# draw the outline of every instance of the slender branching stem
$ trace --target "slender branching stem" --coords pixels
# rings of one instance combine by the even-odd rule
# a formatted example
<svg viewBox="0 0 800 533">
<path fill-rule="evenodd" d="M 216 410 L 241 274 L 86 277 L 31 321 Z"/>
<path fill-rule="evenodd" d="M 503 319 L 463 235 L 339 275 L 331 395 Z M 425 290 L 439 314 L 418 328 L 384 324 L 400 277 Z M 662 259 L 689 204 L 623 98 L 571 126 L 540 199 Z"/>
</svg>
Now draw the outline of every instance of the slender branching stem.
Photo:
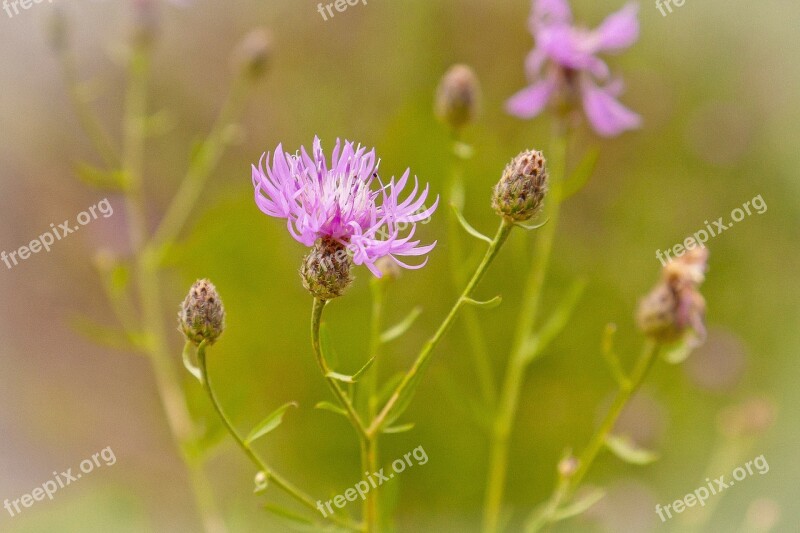
<svg viewBox="0 0 800 533">
<path fill-rule="evenodd" d="M 649 338 L 645 343 L 641 353 L 628 380 L 625 385 L 620 386 L 612 404 L 602 422 L 591 438 L 586 447 L 577 459 L 577 469 L 570 475 L 562 476 L 556 489 L 546 505 L 544 516 L 531 527 L 527 529 L 526 533 L 534 533 L 552 522 L 552 518 L 562 504 L 568 502 L 573 495 L 592 466 L 599 453 L 603 448 L 617 421 L 633 395 L 638 391 L 658 357 L 660 345 Z"/>
<path fill-rule="evenodd" d="M 316 513 L 318 509 L 313 499 L 267 465 L 250 446 L 238 432 L 222 408 L 215 393 L 208 373 L 206 352 L 207 346 L 203 341 L 197 349 L 197 359 L 203 386 L 216 412 L 228 431 L 246 455 L 260 471 L 264 473 L 267 483 L 272 483 L 298 502 Z M 332 514 L 329 519 L 333 522 L 349 529 L 357 529 L 353 524 Z"/>
<path fill-rule="evenodd" d="M 528 343 L 538 316 L 542 290 L 546 276 L 556 232 L 561 200 L 560 191 L 563 178 L 566 138 L 556 135 L 551 149 L 547 156 L 550 187 L 548 198 L 547 224 L 539 231 L 535 249 L 535 258 L 525 286 L 517 328 L 491 432 L 490 458 L 484 506 L 483 533 L 495 533 L 498 529 L 508 468 L 509 442 L 527 366 L 531 358 L 527 354 Z"/>
<path fill-rule="evenodd" d="M 461 308 L 467 304 L 473 292 L 485 274 L 507 239 L 514 225 L 512 221 L 503 219 L 496 234 L 477 269 L 461 294 L 433 336 L 426 342 L 411 368 L 406 374 L 378 415 L 374 418 L 367 431 L 367 435 L 373 435 L 379 432 L 404 392 L 422 372 L 429 361 L 434 350 L 453 323 Z"/>
</svg>

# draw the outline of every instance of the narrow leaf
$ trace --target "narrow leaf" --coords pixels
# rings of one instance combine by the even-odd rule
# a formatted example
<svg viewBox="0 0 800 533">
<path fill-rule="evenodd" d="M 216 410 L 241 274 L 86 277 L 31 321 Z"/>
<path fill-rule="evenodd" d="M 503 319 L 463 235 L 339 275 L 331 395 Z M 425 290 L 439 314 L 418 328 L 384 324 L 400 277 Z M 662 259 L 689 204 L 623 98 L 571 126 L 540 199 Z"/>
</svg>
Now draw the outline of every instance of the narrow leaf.
<svg viewBox="0 0 800 533">
<path fill-rule="evenodd" d="M 412 326 L 416 320 L 422 313 L 422 308 L 418 306 L 411 310 L 411 311 L 401 322 L 390 328 L 381 334 L 380 339 L 380 343 L 388 343 L 398 338 L 407 332 Z"/>
<path fill-rule="evenodd" d="M 530 362 L 543 351 L 564 328 L 567 324 L 586 286 L 586 281 L 581 279 L 574 282 L 570 289 L 548 321 L 542 327 L 539 332 L 531 337 L 526 344 L 525 359 Z"/>
<path fill-rule="evenodd" d="M 398 372 L 388 379 L 380 389 L 376 396 L 378 405 L 382 405 L 386 403 L 391 395 L 402 380 L 405 374 L 402 372 Z"/>
<path fill-rule="evenodd" d="M 273 504 L 267 504 L 263 507 L 268 511 L 288 522 L 300 526 L 312 526 L 315 524 L 312 520 L 288 510 Z"/>
<path fill-rule="evenodd" d="M 416 425 L 413 423 L 409 423 L 397 426 L 388 427 L 382 430 L 383 433 L 390 434 L 394 434 L 406 432 L 411 430 Z"/>
<path fill-rule="evenodd" d="M 346 411 L 342 408 L 330 402 L 324 401 L 316 403 L 315 408 L 329 411 L 347 417 L 348 415 Z"/>
<path fill-rule="evenodd" d="M 576 501 L 569 505 L 563 507 L 558 510 L 552 515 L 551 520 L 554 522 L 564 520 L 582 514 L 587 511 L 603 498 L 606 492 L 600 489 L 596 489 L 590 491 Z"/>
<path fill-rule="evenodd" d="M 694 349 L 698 344 L 696 334 L 690 330 L 679 340 L 662 348 L 661 353 L 664 360 L 671 364 L 679 364 L 686 360 Z"/>
<path fill-rule="evenodd" d="M 548 223 L 550 219 L 549 218 L 539 224 L 532 225 L 528 225 L 520 223 L 515 223 L 515 225 L 519 227 L 529 231 L 538 229 L 542 227 Z"/>
<path fill-rule="evenodd" d="M 630 381 L 626 374 L 614 349 L 614 337 L 617 329 L 615 324 L 608 323 L 605 327 L 602 344 L 602 353 L 611 373 L 620 389 L 625 389 L 630 385 Z"/>
<path fill-rule="evenodd" d="M 134 350 L 139 348 L 141 340 L 137 335 L 132 335 L 118 329 L 101 325 L 86 317 L 81 316 L 77 316 L 70 319 L 70 324 L 74 331 L 88 339 L 100 345 L 120 350 Z"/>
<path fill-rule="evenodd" d="M 192 359 L 193 344 L 188 341 L 185 344 L 182 355 L 182 360 L 185 367 L 201 384 L 203 382 L 203 378 L 201 370 L 197 366 Z"/>
<path fill-rule="evenodd" d="M 245 440 L 245 444 L 249 444 L 272 431 L 280 425 L 286 410 L 290 407 L 298 407 L 297 402 L 288 402 L 276 410 L 268 416 L 252 430 Z"/>
<path fill-rule="evenodd" d="M 469 224 L 463 216 L 456 206 L 452 205 L 451 206 L 458 220 L 461 225 L 469 234 L 478 239 L 486 242 L 490 244 L 492 243 L 492 239 L 481 233 Z"/>
<path fill-rule="evenodd" d="M 658 460 L 659 456 L 657 453 L 640 448 L 629 438 L 620 436 L 610 435 L 606 438 L 605 445 L 619 458 L 628 463 L 638 465 L 646 465 Z"/>
<path fill-rule="evenodd" d="M 479 301 L 469 298 L 465 298 L 465 303 L 478 307 L 489 309 L 495 308 L 500 305 L 502 301 L 502 297 L 499 295 L 487 301 Z"/>
<path fill-rule="evenodd" d="M 120 190 L 124 188 L 124 174 L 119 170 L 111 171 L 100 169 L 85 163 L 77 163 L 74 170 L 76 175 L 80 181 L 89 186 L 101 189 L 112 190 Z"/>
<path fill-rule="evenodd" d="M 573 171 L 568 179 L 564 182 L 561 194 L 562 201 L 572 196 L 581 190 L 588 182 L 596 167 L 599 157 L 600 152 L 598 148 L 593 148 L 588 151 L 579 164 Z"/>
</svg>

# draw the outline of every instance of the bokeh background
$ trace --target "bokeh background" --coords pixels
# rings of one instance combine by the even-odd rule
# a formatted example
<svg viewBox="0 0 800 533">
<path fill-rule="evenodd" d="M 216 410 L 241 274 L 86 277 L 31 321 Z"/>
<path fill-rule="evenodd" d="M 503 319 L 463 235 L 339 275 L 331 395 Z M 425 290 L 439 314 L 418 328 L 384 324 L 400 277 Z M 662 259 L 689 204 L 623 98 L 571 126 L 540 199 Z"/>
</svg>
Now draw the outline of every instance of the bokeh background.
<svg viewBox="0 0 800 533">
<path fill-rule="evenodd" d="M 610 62 L 628 81 L 624 102 L 644 116 L 644 129 L 602 142 L 583 127 L 570 144 L 571 163 L 593 145 L 601 149 L 600 165 L 588 186 L 565 205 L 543 309 L 553 309 L 573 279 L 585 276 L 589 286 L 569 327 L 530 370 L 513 438 L 507 502 L 514 511 L 510 529 L 552 489 L 555 463 L 565 448 L 582 449 L 615 387 L 600 357 L 600 336 L 607 321 L 617 323 L 619 348 L 629 362 L 641 341 L 631 322 L 637 299 L 655 282 L 660 266 L 654 254 L 760 194 L 768 206 L 709 242 L 712 257 L 705 287 L 710 335 L 707 345 L 679 367 L 660 364 L 622 422 L 640 443 L 660 451 L 661 460 L 644 468 L 625 465 L 609 454 L 601 456 L 587 482 L 609 487 L 610 495 L 586 516 L 557 527 L 559 531 L 681 531 L 690 526 L 676 519 L 663 526 L 653 511 L 762 453 L 771 467 L 719 495 L 703 531 L 798 531 L 798 491 L 800 296 L 798 141 L 800 70 L 796 29 L 800 4 L 786 0 L 691 0 L 664 18 L 649 1 L 641 6 L 642 35 L 638 45 Z M 524 148 L 547 145 L 547 120 L 520 121 L 503 113 L 503 101 L 525 83 L 521 64 L 533 41 L 526 29 L 529 1 L 371 0 L 324 22 L 312 0 L 196 2 L 182 9 L 165 3 L 160 11 L 150 98 L 151 111 L 166 111 L 173 127 L 147 142 L 146 184 L 149 223 L 155 226 L 183 174 L 192 144 L 210 128 L 232 77 L 229 58 L 238 41 L 255 26 L 273 33 L 274 59 L 244 113 L 241 142 L 227 152 L 170 260 L 161 295 L 168 324 L 193 280 L 209 276 L 221 292 L 228 310 L 228 329 L 212 353 L 211 367 L 222 402 L 243 432 L 285 401 L 299 401 L 280 429 L 258 443 L 259 451 L 306 490 L 320 497 L 342 492 L 358 480 L 358 454 L 351 428 L 339 417 L 311 407 L 329 394 L 316 368 L 307 338 L 310 301 L 296 274 L 303 251 L 279 222 L 261 215 L 252 202 L 249 164 L 280 142 L 292 150 L 319 135 L 328 148 L 339 135 L 378 148 L 384 174 L 399 174 L 407 167 L 444 195 L 450 163 L 448 133 L 431 113 L 438 78 L 454 62 L 473 66 L 483 84 L 483 113 L 465 135 L 477 152 L 465 170 L 468 219 L 487 233 L 497 224 L 488 196 L 506 161 Z M 149 363 L 142 356 L 95 345 L 73 328 L 80 316 L 113 325 L 91 261 L 98 248 L 126 254 L 126 215 L 121 197 L 91 189 L 76 181 L 72 168 L 79 161 L 98 163 L 70 105 L 58 60 L 48 45 L 47 27 L 56 5 L 44 1 L 10 19 L 0 11 L 0 249 L 11 251 L 108 196 L 116 212 L 10 270 L 0 267 L 0 499 L 14 499 L 108 445 L 118 459 L 14 518 L 0 511 L 1 531 L 199 531 L 187 478 L 164 421 Z M 398 531 L 478 531 L 486 470 L 487 439 L 469 410 L 477 386 L 461 322 L 442 344 L 407 418 L 417 423 L 413 431 L 383 439 L 384 461 L 423 445 L 430 460 L 393 480 Z M 103 122 L 118 138 L 125 79 L 121 61 L 131 22 L 131 2 L 63 1 L 81 79 L 88 83 Z M 412 332 L 386 348 L 384 370 L 405 368 L 454 300 L 447 257 L 446 210 L 441 208 L 422 234 L 440 242 L 424 270 L 407 273 L 390 288 L 390 322 L 421 303 L 425 312 Z M 261 508 L 265 501 L 286 503 L 282 494 L 252 495 L 253 469 L 228 438 L 221 435 L 208 460 L 209 475 L 231 531 L 282 531 L 286 528 Z M 478 294 L 505 296 L 502 307 L 482 313 L 497 375 L 503 370 L 532 237 L 519 233 L 493 268 Z M 326 312 L 344 368 L 355 368 L 365 359 L 370 303 L 367 271 L 360 268 L 353 289 Z M 745 437 L 732 437 L 726 410 L 751 402 L 767 421 Z M 216 422 L 197 384 L 186 374 L 184 385 L 197 420 L 214 434 Z M 615 0 L 573 1 L 577 17 L 593 25 L 622 4 Z M 177 331 L 171 337 L 177 368 L 182 342 Z M 481 245 L 469 243 L 473 262 Z"/>
</svg>

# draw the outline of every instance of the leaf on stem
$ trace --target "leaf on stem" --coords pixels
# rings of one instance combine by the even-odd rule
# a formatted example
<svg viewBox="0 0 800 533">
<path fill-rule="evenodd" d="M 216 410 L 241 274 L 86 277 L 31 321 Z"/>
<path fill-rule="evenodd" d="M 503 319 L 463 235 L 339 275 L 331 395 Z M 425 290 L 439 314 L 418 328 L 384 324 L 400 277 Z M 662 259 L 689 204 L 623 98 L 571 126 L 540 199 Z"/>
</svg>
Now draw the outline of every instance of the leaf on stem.
<svg viewBox="0 0 800 533">
<path fill-rule="evenodd" d="M 416 320 L 422 313 L 422 307 L 417 306 L 399 323 L 385 331 L 380 336 L 380 342 L 386 344 L 398 338 L 407 332 L 412 326 Z"/>
<path fill-rule="evenodd" d="M 529 231 L 536 230 L 542 227 L 548 223 L 550 219 L 549 218 L 539 224 L 532 225 L 528 225 L 524 224 L 518 222 L 513 224 L 516 226 Z"/>
<path fill-rule="evenodd" d="M 491 299 L 486 301 L 481 301 L 475 300 L 471 298 L 465 298 L 464 301 L 466 303 L 473 306 L 487 309 L 491 309 L 499 306 L 502 302 L 502 297 L 499 295 Z"/>
<path fill-rule="evenodd" d="M 382 433 L 390 434 L 394 434 L 406 432 L 411 430 L 416 425 L 413 423 L 408 423 L 406 424 L 389 427 L 382 429 Z"/>
<path fill-rule="evenodd" d="M 561 201 L 565 200 L 580 191 L 588 182 L 596 167 L 600 152 L 596 147 L 589 150 L 578 165 L 563 184 L 561 194 Z"/>
<path fill-rule="evenodd" d="M 202 385 L 203 382 L 203 376 L 201 371 L 192 359 L 193 346 L 194 346 L 191 342 L 187 341 L 185 344 L 182 355 L 182 360 L 185 367 Z"/>
<path fill-rule="evenodd" d="M 491 238 L 483 234 L 470 225 L 459 210 L 455 205 L 451 205 L 457 219 L 461 225 L 469 234 L 478 239 L 486 242 L 490 244 L 493 242 Z"/>
<path fill-rule="evenodd" d="M 574 282 L 570 289 L 548 321 L 542 327 L 537 334 L 531 336 L 526 344 L 524 358 L 528 364 L 535 359 L 564 328 L 567 324 L 586 286 L 586 279 L 579 279 Z"/>
<path fill-rule="evenodd" d="M 619 458 L 628 463 L 636 465 L 647 465 L 659 459 L 659 455 L 654 452 L 638 447 L 630 438 L 622 436 L 616 436 L 611 434 L 606 437 L 605 445 Z"/>
<path fill-rule="evenodd" d="M 375 361 L 375 357 L 372 357 L 362 368 L 352 375 L 348 375 L 342 374 L 335 372 L 328 372 L 326 375 L 327 378 L 334 379 L 345 383 L 352 384 L 357 382 L 369 369 Z"/>
<path fill-rule="evenodd" d="M 119 191 L 125 189 L 125 174 L 119 170 L 104 170 L 85 163 L 80 162 L 75 165 L 74 171 L 79 180 L 88 186 L 104 190 Z"/>
<path fill-rule="evenodd" d="M 671 364 L 679 364 L 686 360 L 694 349 L 699 345 L 698 340 L 695 333 L 689 329 L 682 338 L 670 344 L 663 345 L 661 352 L 663 359 Z"/>
<path fill-rule="evenodd" d="M 245 440 L 245 444 L 249 445 L 250 444 L 259 438 L 271 432 L 281 424 L 284 415 L 289 407 L 298 407 L 297 402 L 288 402 L 274 411 L 252 430 Z"/>
<path fill-rule="evenodd" d="M 330 402 L 326 401 L 319 401 L 315 406 L 316 409 L 320 409 L 329 411 L 343 416 L 348 418 L 348 413 L 342 408 Z"/>
<path fill-rule="evenodd" d="M 603 498 L 607 494 L 602 489 L 593 489 L 572 503 L 562 507 L 554 512 L 550 519 L 553 522 L 562 521 L 580 515 L 587 511 Z"/>
</svg>

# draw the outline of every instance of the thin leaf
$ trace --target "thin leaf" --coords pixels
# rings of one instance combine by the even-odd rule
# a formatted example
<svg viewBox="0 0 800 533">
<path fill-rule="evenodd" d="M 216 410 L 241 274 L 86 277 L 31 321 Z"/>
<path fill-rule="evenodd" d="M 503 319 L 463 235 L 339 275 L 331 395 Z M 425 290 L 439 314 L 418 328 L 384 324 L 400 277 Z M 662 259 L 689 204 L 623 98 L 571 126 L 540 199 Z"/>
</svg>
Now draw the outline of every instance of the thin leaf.
<svg viewBox="0 0 800 533">
<path fill-rule="evenodd" d="M 528 225 L 520 223 L 515 223 L 515 225 L 519 227 L 529 231 L 534 230 L 536 230 L 542 227 L 548 223 L 550 219 L 549 218 L 539 224 L 532 225 Z"/>
<path fill-rule="evenodd" d="M 469 234 L 478 239 L 486 242 L 490 244 L 493 242 L 491 238 L 481 233 L 469 224 L 463 216 L 456 206 L 452 205 L 451 206 L 458 220 L 461 225 Z"/>
<path fill-rule="evenodd" d="M 464 300 L 467 304 L 482 308 L 489 309 L 494 308 L 498 306 L 502 303 L 502 297 L 498 295 L 491 299 L 487 301 L 478 301 L 471 298 L 465 298 Z"/>
<path fill-rule="evenodd" d="M 117 170 L 110 171 L 101 169 L 85 163 L 77 163 L 74 170 L 76 175 L 80 181 L 89 186 L 106 190 L 120 190 L 124 189 L 125 182 L 124 175 L 121 171 Z"/>
<path fill-rule="evenodd" d="M 569 505 L 562 507 L 552 515 L 551 520 L 553 522 L 561 521 L 582 514 L 587 511 L 603 498 L 606 493 L 600 489 L 596 489 L 590 491 L 576 501 Z"/>
<path fill-rule="evenodd" d="M 313 526 L 314 522 L 308 518 L 273 504 L 267 504 L 263 507 L 271 513 L 292 524 L 300 526 Z"/>
<path fill-rule="evenodd" d="M 679 364 L 686 360 L 694 349 L 698 344 L 696 335 L 691 331 L 687 331 L 683 338 L 671 344 L 662 347 L 661 354 L 664 360 L 671 364 Z"/>
<path fill-rule="evenodd" d="M 528 363 L 535 359 L 564 328 L 567 324 L 586 286 L 586 280 L 580 279 L 573 283 L 570 289 L 548 321 L 545 323 L 537 334 L 531 336 L 526 344 L 525 353 L 524 357 Z"/>
<path fill-rule="evenodd" d="M 121 330 L 101 325 L 86 317 L 82 316 L 77 316 L 70 319 L 70 324 L 72 329 L 89 340 L 97 344 L 119 350 L 135 350 L 139 348 L 141 344 L 141 339 L 136 336 L 127 333 Z"/>
<path fill-rule="evenodd" d="M 561 194 L 561 201 L 565 200 L 580 191 L 588 182 L 596 167 L 600 152 L 596 147 L 589 150 L 578 165 L 573 171 L 568 179 L 563 183 Z"/>
<path fill-rule="evenodd" d="M 659 455 L 654 452 L 640 448 L 629 438 L 621 436 L 610 435 L 606 438 L 605 445 L 619 458 L 628 463 L 636 465 L 647 465 L 659 459 Z"/>
<path fill-rule="evenodd" d="M 276 410 L 268 416 L 252 430 L 245 440 L 245 444 L 250 444 L 256 440 L 272 431 L 280 425 L 286 410 L 290 407 L 298 407 L 297 402 L 288 402 Z"/>
<path fill-rule="evenodd" d="M 398 372 L 388 379 L 380 389 L 376 396 L 378 406 L 386 403 L 391 395 L 402 380 L 405 374 L 402 372 Z"/>
<path fill-rule="evenodd" d="M 347 417 L 348 415 L 346 411 L 342 408 L 330 402 L 324 401 L 319 401 L 315 406 L 316 409 L 320 409 L 325 410 Z"/>
<path fill-rule="evenodd" d="M 406 432 L 411 430 L 416 425 L 413 423 L 409 423 L 397 426 L 389 427 L 382 430 L 382 433 L 390 434 L 394 434 Z"/>
<path fill-rule="evenodd" d="M 334 379 L 345 383 L 352 384 L 356 383 L 369 369 L 375 361 L 375 357 L 372 357 L 362 368 L 352 375 L 347 375 L 335 372 L 328 372 L 326 375 L 327 378 Z"/>
<path fill-rule="evenodd" d="M 411 312 L 399 323 L 385 331 L 380 336 L 380 342 L 386 344 L 398 338 L 407 332 L 412 326 L 416 320 L 422 313 L 422 308 L 418 306 L 411 310 Z"/>
<path fill-rule="evenodd" d="M 203 382 L 203 378 L 201 370 L 197 366 L 192 359 L 193 344 L 188 341 L 185 344 L 182 355 L 182 360 L 185 367 L 202 385 Z"/>
</svg>

